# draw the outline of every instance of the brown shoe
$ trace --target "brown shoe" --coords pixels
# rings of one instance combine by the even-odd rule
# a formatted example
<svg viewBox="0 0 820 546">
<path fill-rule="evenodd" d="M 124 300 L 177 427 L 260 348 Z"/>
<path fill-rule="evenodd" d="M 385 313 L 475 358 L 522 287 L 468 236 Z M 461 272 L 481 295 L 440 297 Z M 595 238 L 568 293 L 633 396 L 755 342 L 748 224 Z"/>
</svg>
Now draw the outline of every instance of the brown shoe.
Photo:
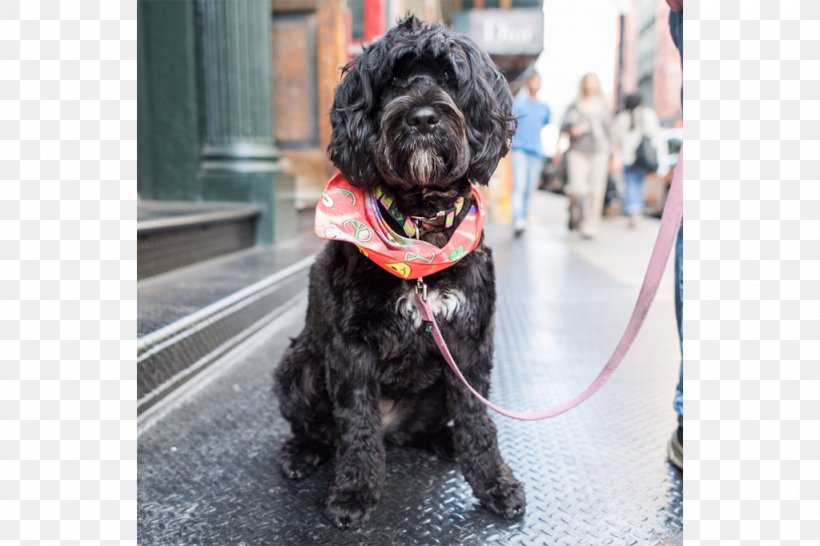
<svg viewBox="0 0 820 546">
<path fill-rule="evenodd" d="M 578 229 L 581 221 L 581 209 L 580 204 L 578 199 L 574 197 L 570 197 L 569 212 L 569 218 L 568 227 L 570 231 L 574 231 Z"/>
</svg>

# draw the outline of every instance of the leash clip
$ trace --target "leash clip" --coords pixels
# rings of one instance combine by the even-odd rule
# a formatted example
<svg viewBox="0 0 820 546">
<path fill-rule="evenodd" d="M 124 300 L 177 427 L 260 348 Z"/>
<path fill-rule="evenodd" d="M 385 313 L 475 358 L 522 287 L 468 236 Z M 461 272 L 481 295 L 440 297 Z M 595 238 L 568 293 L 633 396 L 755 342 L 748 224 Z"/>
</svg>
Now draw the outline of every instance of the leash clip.
<svg viewBox="0 0 820 546">
<path fill-rule="evenodd" d="M 424 281 L 422 276 L 416 279 L 415 293 L 421 295 L 423 301 L 427 301 L 427 285 Z M 416 229 L 415 234 L 416 240 L 420 240 L 420 223 L 416 223 Z"/>
<path fill-rule="evenodd" d="M 422 277 L 416 279 L 415 294 L 421 294 L 422 300 L 427 301 L 427 285 L 424 281 Z"/>
</svg>

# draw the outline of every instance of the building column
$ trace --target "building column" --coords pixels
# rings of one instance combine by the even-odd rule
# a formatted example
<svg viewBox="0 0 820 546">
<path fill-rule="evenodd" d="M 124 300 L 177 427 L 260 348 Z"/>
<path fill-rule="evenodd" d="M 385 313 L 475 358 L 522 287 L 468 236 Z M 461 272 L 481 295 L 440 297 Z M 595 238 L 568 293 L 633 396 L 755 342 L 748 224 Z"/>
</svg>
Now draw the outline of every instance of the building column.
<svg viewBox="0 0 820 546">
<path fill-rule="evenodd" d="M 293 236 L 296 231 L 296 216 L 293 178 L 283 172 L 274 140 L 272 57 L 272 13 L 269 0 L 196 0 L 197 50 L 201 94 L 199 98 L 201 146 L 199 175 L 204 199 L 212 200 L 246 201 L 260 205 L 264 210 L 258 233 L 260 243 L 280 240 Z"/>
</svg>

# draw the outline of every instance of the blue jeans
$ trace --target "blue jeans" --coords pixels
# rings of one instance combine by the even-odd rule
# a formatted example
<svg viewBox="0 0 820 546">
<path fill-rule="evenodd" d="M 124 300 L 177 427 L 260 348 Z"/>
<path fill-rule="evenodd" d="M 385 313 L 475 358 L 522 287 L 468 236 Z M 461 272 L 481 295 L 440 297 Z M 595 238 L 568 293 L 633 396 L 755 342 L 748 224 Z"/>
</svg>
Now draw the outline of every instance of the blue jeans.
<svg viewBox="0 0 820 546">
<path fill-rule="evenodd" d="M 628 165 L 623 168 L 624 192 L 624 212 L 630 215 L 642 213 L 644 207 L 643 184 L 647 172 L 645 168 L 634 165 Z"/>
<path fill-rule="evenodd" d="M 528 208 L 529 198 L 532 190 L 539 180 L 545 160 L 541 157 L 521 150 L 512 150 L 512 157 L 513 180 L 512 197 L 513 221 L 516 227 L 525 225 L 528 215 Z"/>
<path fill-rule="evenodd" d="M 669 22 L 670 31 L 672 39 L 678 51 L 682 62 L 683 36 L 683 12 L 681 11 L 670 10 L 668 22 Z"/>
<path fill-rule="evenodd" d="M 678 330 L 681 356 L 679 378 L 674 399 L 674 407 L 679 419 L 679 423 L 682 424 L 683 412 L 683 379 L 682 375 L 683 361 L 683 345 L 682 324 L 683 302 L 683 225 L 682 222 L 677 235 L 675 249 L 675 306 L 677 326 Z"/>
<path fill-rule="evenodd" d="M 677 414 L 679 425 L 683 424 L 683 379 L 682 375 L 683 361 L 682 309 L 683 305 L 683 221 L 681 224 L 676 241 L 675 254 L 675 305 L 681 355 L 679 378 L 674 399 L 674 407 Z M 669 18 L 669 23 L 671 36 L 679 53 L 682 66 L 683 44 L 683 11 L 670 11 Z M 681 90 L 681 104 L 682 102 L 682 88 Z"/>
</svg>

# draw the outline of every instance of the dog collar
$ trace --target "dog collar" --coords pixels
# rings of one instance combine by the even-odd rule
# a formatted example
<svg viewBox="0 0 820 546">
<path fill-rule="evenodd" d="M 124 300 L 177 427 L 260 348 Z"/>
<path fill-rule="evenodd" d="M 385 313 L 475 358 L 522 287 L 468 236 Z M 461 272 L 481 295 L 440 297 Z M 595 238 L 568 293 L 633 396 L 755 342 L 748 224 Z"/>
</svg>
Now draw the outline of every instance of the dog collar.
<svg viewBox="0 0 820 546">
<path fill-rule="evenodd" d="M 453 265 L 475 249 L 480 241 L 486 214 L 483 197 L 475 187 L 471 187 L 473 202 L 467 214 L 459 224 L 446 244 L 440 248 L 428 242 L 398 234 L 388 224 L 381 212 L 376 191 L 369 191 L 353 186 L 338 172 L 328 183 L 316 207 L 314 230 L 321 239 L 342 241 L 356 245 L 363 255 L 393 275 L 406 280 L 415 279 L 434 274 Z M 446 225 L 449 211 L 444 211 L 442 222 Z"/>
<path fill-rule="evenodd" d="M 433 217 L 405 216 L 396 205 L 393 197 L 381 186 L 377 186 L 373 191 L 373 195 L 395 221 L 400 225 L 407 236 L 413 238 L 419 235 L 420 227 L 429 230 L 442 227 L 446 229 L 451 227 L 455 218 L 462 210 L 464 203 L 464 197 L 458 197 L 451 208 L 440 211 Z"/>
</svg>

